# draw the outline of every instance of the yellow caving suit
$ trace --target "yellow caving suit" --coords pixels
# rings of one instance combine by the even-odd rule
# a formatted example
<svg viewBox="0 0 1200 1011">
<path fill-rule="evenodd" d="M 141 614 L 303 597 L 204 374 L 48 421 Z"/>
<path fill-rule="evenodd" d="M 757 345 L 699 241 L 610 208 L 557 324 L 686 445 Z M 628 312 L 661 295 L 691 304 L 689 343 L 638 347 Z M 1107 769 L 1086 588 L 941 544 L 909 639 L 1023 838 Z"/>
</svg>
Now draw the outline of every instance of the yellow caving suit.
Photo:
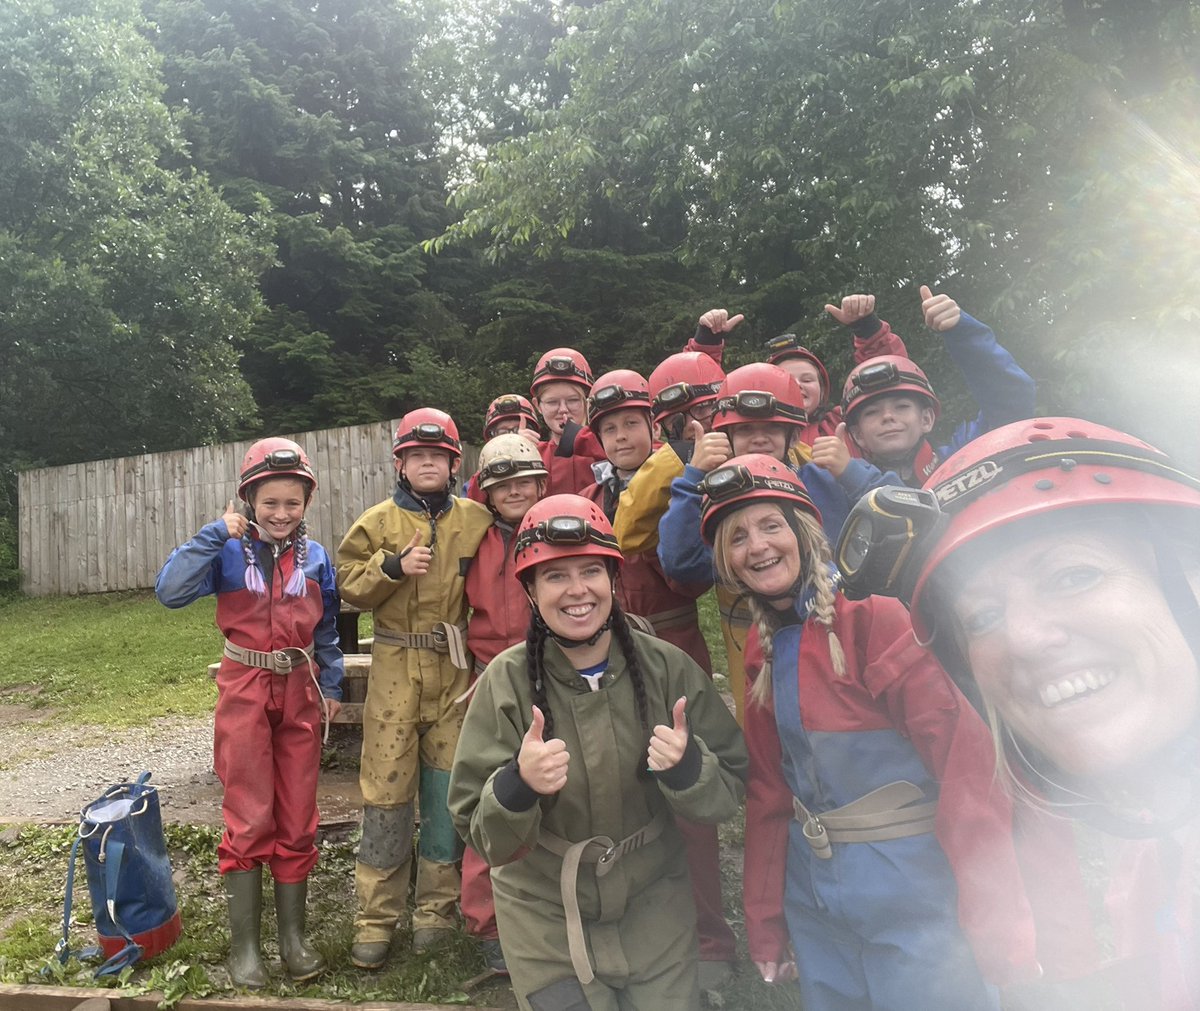
<svg viewBox="0 0 1200 1011">
<path fill-rule="evenodd" d="M 641 724 L 629 667 L 615 636 L 598 690 L 591 690 L 552 638 L 545 645 L 546 694 L 555 736 L 565 742 L 569 756 L 566 785 L 557 795 L 539 796 L 520 781 L 516 758 L 531 721 L 532 694 L 523 643 L 505 650 L 488 666 L 467 714 L 451 778 L 450 806 L 456 827 L 490 865 L 501 941 L 520 1008 L 575 1008 L 584 994 L 592 1011 L 694 1011 L 699 1005 L 695 919 L 684 844 L 670 815 L 713 824 L 733 817 L 739 807 L 748 760 L 742 734 L 708 677 L 685 653 L 668 643 L 636 631 L 632 634 L 646 692 L 649 725 L 672 725 L 672 705 L 684 695 L 694 749 L 676 768 L 693 763 L 681 789 L 673 789 L 663 777 L 647 771 L 648 734 Z M 547 847 L 547 832 L 562 845 L 608 836 L 579 866 L 572 892 L 578 897 L 580 921 L 588 972 L 578 976 L 573 963 L 561 875 L 565 858 Z M 601 873 L 595 857 L 611 843 L 629 839 L 659 819 L 662 835 L 619 856 Z"/>
<path fill-rule="evenodd" d="M 438 623 L 464 627 L 467 615 L 463 571 L 494 519 L 481 504 L 451 496 L 434 520 L 437 540 L 432 539 L 430 518 L 421 502 L 398 485 L 393 497 L 368 509 L 351 527 L 337 550 L 337 576 L 343 600 L 373 611 L 376 632 L 364 711 L 360 782 L 364 803 L 363 832 L 356 867 L 357 913 L 355 923 L 355 942 L 388 941 L 406 907 L 411 865 L 415 799 L 419 788 L 421 827 L 413 928 L 451 928 L 461 885 L 457 863 L 462 848 L 449 821 L 446 799 L 450 771 L 466 705 L 454 702 L 467 688 L 471 659 L 460 670 L 445 649 L 390 643 L 389 637 L 433 632 Z M 381 568 L 388 558 L 403 551 L 417 530 L 423 533 L 422 544 L 435 546 L 431 566 L 424 575 L 392 578 Z"/>
<path fill-rule="evenodd" d="M 621 494 L 613 525 L 622 553 L 629 557 L 658 547 L 658 524 L 669 507 L 671 482 L 684 473 L 684 463 L 670 443 L 664 443 L 638 470 Z M 727 676 L 735 704 L 738 725 L 743 725 L 745 683 L 744 651 L 751 622 L 749 609 L 731 589 L 717 584 L 716 593 L 727 657 Z M 807 445 L 797 444 L 789 450 L 789 459 L 797 465 L 808 462 L 812 453 Z"/>
</svg>

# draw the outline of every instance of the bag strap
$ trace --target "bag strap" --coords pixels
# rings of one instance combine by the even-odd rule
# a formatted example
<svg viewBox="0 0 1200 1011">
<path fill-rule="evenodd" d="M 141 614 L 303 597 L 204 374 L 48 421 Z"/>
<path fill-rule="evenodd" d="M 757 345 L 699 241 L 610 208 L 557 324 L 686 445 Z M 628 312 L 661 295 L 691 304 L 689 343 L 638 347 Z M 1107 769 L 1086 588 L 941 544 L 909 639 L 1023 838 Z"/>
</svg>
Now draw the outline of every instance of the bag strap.
<svg viewBox="0 0 1200 1011">
<path fill-rule="evenodd" d="M 108 915 L 126 942 L 125 946 L 98 967 L 95 971 L 95 976 L 113 975 L 137 961 L 144 953 L 143 947 L 137 944 L 118 919 L 116 909 L 116 898 L 118 893 L 125 842 L 118 840 L 107 842 L 105 858 L 105 901 Z"/>
</svg>

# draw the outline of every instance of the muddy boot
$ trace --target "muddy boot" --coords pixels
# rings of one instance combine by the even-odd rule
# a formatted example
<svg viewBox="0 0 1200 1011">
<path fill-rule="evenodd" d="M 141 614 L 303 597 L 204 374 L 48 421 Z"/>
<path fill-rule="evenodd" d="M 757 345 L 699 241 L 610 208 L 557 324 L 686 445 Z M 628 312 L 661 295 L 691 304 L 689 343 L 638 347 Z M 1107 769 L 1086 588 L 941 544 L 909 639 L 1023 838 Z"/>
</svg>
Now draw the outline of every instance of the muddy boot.
<svg viewBox="0 0 1200 1011">
<path fill-rule="evenodd" d="M 223 880 L 229 910 L 230 932 L 230 953 L 227 965 L 232 982 L 237 986 L 249 988 L 261 988 L 268 983 L 268 975 L 262 960 L 260 946 L 262 868 L 258 867 L 252 870 L 229 872 L 224 875 Z"/>
<path fill-rule="evenodd" d="M 325 960 L 308 942 L 305 936 L 305 912 L 307 892 L 307 879 L 294 883 L 283 883 L 276 881 L 274 886 L 280 955 L 291 979 L 298 982 L 313 979 L 326 968 Z"/>
</svg>

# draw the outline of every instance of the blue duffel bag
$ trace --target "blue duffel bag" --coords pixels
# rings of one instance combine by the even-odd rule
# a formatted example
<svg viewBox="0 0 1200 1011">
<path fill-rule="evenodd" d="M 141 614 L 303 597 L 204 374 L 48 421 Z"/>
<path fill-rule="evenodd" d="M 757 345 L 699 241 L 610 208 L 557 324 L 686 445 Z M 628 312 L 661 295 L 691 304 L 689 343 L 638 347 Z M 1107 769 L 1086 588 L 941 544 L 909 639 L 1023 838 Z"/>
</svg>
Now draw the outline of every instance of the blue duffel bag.
<svg viewBox="0 0 1200 1011">
<path fill-rule="evenodd" d="M 101 956 L 105 959 L 95 976 L 114 974 L 143 958 L 151 958 L 168 949 L 181 935 L 181 923 L 162 826 L 157 789 L 147 784 L 151 774 L 145 771 L 135 782 L 116 785 L 82 809 L 77 837 L 71 849 L 67 874 L 62 936 L 55 949 L 62 964 L 71 956 L 68 941 L 76 858 L 82 848 L 90 897 L 100 944 L 77 953 L 80 958 Z"/>
</svg>

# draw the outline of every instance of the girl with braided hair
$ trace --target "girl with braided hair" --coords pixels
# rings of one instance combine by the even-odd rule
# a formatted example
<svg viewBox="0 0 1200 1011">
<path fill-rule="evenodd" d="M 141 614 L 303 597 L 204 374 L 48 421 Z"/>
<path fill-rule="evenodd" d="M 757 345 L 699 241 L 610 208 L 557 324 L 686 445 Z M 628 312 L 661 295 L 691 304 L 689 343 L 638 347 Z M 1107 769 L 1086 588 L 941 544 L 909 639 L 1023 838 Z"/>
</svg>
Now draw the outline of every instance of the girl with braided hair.
<svg viewBox="0 0 1200 1011">
<path fill-rule="evenodd" d="M 343 663 L 335 626 L 339 603 L 333 567 L 323 547 L 307 537 L 304 514 L 318 483 L 305 451 L 290 439 L 268 438 L 251 445 L 241 465 L 238 495 L 248 507 L 248 516 L 230 502 L 225 513 L 172 553 L 156 578 L 156 596 L 168 607 L 179 608 L 209 593 L 217 596 L 216 623 L 227 639 L 217 679 L 218 698 L 214 721 L 214 767 L 224 786 L 223 811 L 226 828 L 217 852 L 229 907 L 231 932 L 230 975 L 237 986 L 262 987 L 268 980 L 260 949 L 262 866 L 268 864 L 274 880 L 280 954 L 292 980 L 308 980 L 324 969 L 324 959 L 304 938 L 307 878 L 318 857 L 314 839 L 318 823 L 316 791 L 321 746 L 321 722 L 335 717 L 342 695 Z"/>
<path fill-rule="evenodd" d="M 450 808 L 459 832 L 490 864 L 500 936 L 520 1008 L 536 1011 L 560 1009 L 691 1011 L 699 1006 L 697 931 L 684 849 L 672 815 L 711 824 L 734 816 L 741 799 L 746 749 L 733 717 L 703 671 L 682 650 L 631 628 L 615 597 L 615 582 L 622 560 L 611 525 L 597 505 L 576 495 L 555 495 L 529 508 L 517 532 L 515 569 L 530 601 L 532 618 L 526 641 L 499 654 L 487 667 L 466 717 L 451 776 Z"/>
<path fill-rule="evenodd" d="M 1011 838 L 1011 804 L 994 778 L 989 732 L 933 657 L 916 643 L 904 607 L 883 597 L 850 602 L 840 592 L 818 511 L 795 472 L 774 457 L 753 454 L 733 458 L 703 479 L 701 534 L 713 548 L 718 578 L 748 600 L 753 622 L 747 644 L 745 729 L 750 755 L 745 840 L 744 899 L 750 955 L 768 983 L 797 978 L 805 1011 L 926 1008 L 959 1011 L 998 1008 L 996 984 L 1036 975 L 1031 914 L 1023 895 Z"/>
</svg>

